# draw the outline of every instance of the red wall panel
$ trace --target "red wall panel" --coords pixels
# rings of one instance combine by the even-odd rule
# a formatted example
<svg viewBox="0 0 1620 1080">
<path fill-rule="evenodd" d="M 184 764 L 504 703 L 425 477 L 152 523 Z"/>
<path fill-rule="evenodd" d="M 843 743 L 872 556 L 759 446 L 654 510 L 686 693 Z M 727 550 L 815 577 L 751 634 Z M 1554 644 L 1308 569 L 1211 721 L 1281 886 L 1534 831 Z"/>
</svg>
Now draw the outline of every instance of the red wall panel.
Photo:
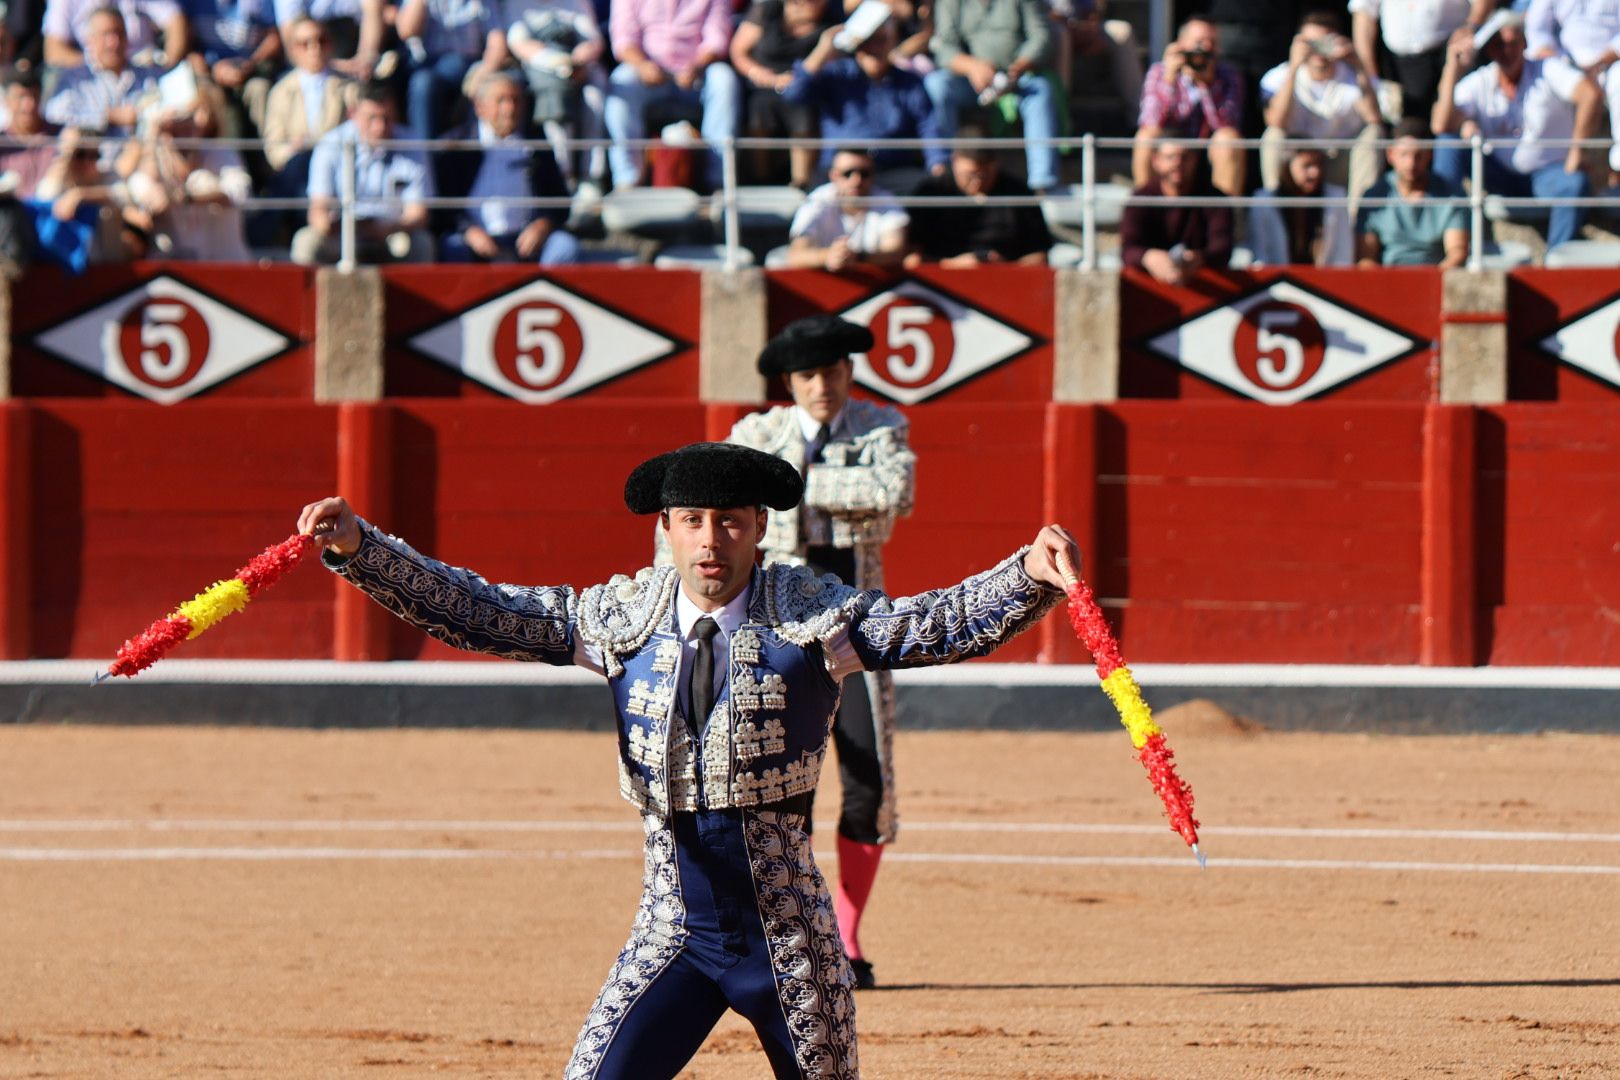
<svg viewBox="0 0 1620 1080">
<path fill-rule="evenodd" d="M 1140 661 L 1237 662 L 1414 662 L 1417 653 L 1421 555 L 1422 409 L 1400 406 L 1309 405 L 1260 411 L 1244 405 L 1141 402 L 1104 407 L 1099 428 L 1098 549 L 1089 561 L 1094 586 L 1120 625 L 1126 657 Z"/>
<path fill-rule="evenodd" d="M 1513 271 L 1508 280 L 1509 318 L 1509 372 L 1508 399 L 1514 401 L 1615 402 L 1620 388 L 1589 372 L 1560 361 L 1544 340 L 1588 315 L 1602 319 L 1602 309 L 1620 297 L 1620 272 L 1598 269 L 1576 271 L 1555 269 L 1524 268 Z M 1580 349 L 1584 360 L 1603 364 L 1613 377 L 1620 377 L 1619 350 L 1612 329 Z"/>
<path fill-rule="evenodd" d="M 270 403 L 193 402 L 176 411 L 120 402 L 38 403 L 31 409 L 31 451 L 36 464 L 31 502 L 34 561 L 32 641 L 34 656 L 110 659 L 122 642 L 209 585 L 234 573 L 250 556 L 292 533 L 300 507 L 335 490 L 334 408 Z M 329 657 L 333 588 L 326 574 L 305 570 L 290 576 L 220 632 L 203 636 L 186 646 L 187 657 Z"/>
<path fill-rule="evenodd" d="M 1516 404 L 1485 410 L 1480 455 L 1480 600 L 1489 617 L 1489 662 L 1497 664 L 1620 665 L 1620 501 L 1613 496 L 1620 482 L 1620 409 L 1613 405 L 1550 405 Z"/>
</svg>

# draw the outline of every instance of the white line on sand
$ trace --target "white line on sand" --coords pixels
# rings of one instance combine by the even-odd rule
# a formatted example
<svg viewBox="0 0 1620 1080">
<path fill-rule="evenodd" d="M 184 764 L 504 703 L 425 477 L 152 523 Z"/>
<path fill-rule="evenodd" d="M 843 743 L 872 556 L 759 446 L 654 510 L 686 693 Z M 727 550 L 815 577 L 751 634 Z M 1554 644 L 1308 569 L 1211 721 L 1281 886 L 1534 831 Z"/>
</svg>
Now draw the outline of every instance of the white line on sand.
<svg viewBox="0 0 1620 1080">
<path fill-rule="evenodd" d="M 401 833 L 438 832 L 531 833 L 639 833 L 639 823 L 633 819 L 614 821 L 574 820 L 291 819 L 0 819 L 0 833 L 233 832 L 302 833 L 306 832 Z M 1244 837 L 1507 842 L 1620 843 L 1620 833 L 1402 828 L 1359 828 L 1209 825 L 1200 831 L 1205 838 Z M 905 831 L 932 832 L 1102 835 L 1161 835 L 1169 829 L 1165 824 L 966 821 L 907 821 Z"/>
<path fill-rule="evenodd" d="M 385 848 L 346 848 L 164 847 L 160 848 L 0 848 L 0 862 L 253 861 L 457 861 L 503 859 L 518 860 L 630 860 L 641 856 L 634 850 L 494 850 Z M 1210 860 L 1211 869 L 1272 869 L 1462 873 L 1594 875 L 1620 876 L 1620 866 L 1498 863 L 1457 863 L 1413 861 L 1233 858 Z M 894 852 L 885 861 L 965 865 L 980 864 L 1070 867 L 1127 867 L 1192 869 L 1196 865 L 1190 857 L 1084 856 Z"/>
</svg>

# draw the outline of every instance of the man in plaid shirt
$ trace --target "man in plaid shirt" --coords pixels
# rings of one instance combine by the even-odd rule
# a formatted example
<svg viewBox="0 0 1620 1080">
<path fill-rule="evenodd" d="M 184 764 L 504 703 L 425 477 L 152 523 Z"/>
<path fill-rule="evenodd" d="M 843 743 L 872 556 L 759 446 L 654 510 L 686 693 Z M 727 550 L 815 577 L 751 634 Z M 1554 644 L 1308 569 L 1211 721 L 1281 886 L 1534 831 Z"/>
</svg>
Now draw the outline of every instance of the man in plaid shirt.
<svg viewBox="0 0 1620 1080">
<path fill-rule="evenodd" d="M 1184 23 L 1176 39 L 1166 49 L 1164 59 L 1151 67 L 1144 81 L 1137 137 L 1133 155 L 1133 176 L 1138 187 L 1152 179 L 1151 153 L 1160 137 L 1214 139 L 1208 153 L 1214 186 L 1229 195 L 1243 194 L 1245 174 L 1245 151 L 1231 142 L 1240 138 L 1244 92 L 1240 76 L 1234 69 L 1219 61 L 1219 38 L 1215 26 L 1203 17 L 1194 17 Z"/>
</svg>

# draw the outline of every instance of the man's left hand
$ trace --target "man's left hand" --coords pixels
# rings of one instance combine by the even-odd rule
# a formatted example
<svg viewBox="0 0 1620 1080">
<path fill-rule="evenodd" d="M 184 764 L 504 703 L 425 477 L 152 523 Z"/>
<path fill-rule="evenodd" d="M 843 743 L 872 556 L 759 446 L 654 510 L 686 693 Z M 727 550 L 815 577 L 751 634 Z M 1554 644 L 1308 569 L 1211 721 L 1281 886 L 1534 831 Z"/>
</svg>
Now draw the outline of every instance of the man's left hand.
<svg viewBox="0 0 1620 1080">
<path fill-rule="evenodd" d="M 1065 569 L 1078 576 L 1082 564 L 1080 551 L 1074 537 L 1063 526 L 1054 524 L 1043 527 L 1037 535 L 1030 550 L 1024 558 L 1024 569 L 1031 579 L 1061 590 L 1066 588 Z"/>
<path fill-rule="evenodd" d="M 515 240 L 515 248 L 520 258 L 529 259 L 538 256 L 552 228 L 552 222 L 545 218 L 538 218 L 523 229 Z"/>
</svg>

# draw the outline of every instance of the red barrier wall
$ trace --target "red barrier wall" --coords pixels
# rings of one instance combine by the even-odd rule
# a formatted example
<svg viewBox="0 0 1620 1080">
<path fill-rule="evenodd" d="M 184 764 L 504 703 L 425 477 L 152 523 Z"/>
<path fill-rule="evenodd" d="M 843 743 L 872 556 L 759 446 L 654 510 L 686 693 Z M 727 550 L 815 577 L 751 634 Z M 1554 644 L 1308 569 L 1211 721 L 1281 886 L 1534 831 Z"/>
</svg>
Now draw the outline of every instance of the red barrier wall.
<svg viewBox="0 0 1620 1080">
<path fill-rule="evenodd" d="M 1024 544 L 1042 521 L 1063 521 L 1080 536 L 1091 578 L 1134 661 L 1620 664 L 1620 506 L 1611 495 L 1620 476 L 1620 306 L 1620 273 L 1515 272 L 1509 287 L 1512 404 L 1487 409 L 1435 404 L 1440 277 L 1434 273 L 1295 272 L 1213 277 L 1190 289 L 1164 289 L 1133 273 L 1122 282 L 1122 400 L 1105 406 L 1051 403 L 1057 321 L 1051 272 L 1025 268 L 896 275 L 769 274 L 767 297 L 772 328 L 813 310 L 866 320 L 878 338 L 859 393 L 902 402 L 919 456 L 917 514 L 901 523 L 886 556 L 890 591 L 904 594 L 958 580 Z M 547 276 L 511 269 L 398 268 L 386 271 L 386 400 L 337 406 L 313 405 L 313 284 L 304 270 L 141 265 L 70 278 L 32 277 L 14 295 L 13 400 L 0 407 L 0 657 L 97 657 L 284 534 L 302 503 L 333 491 L 427 552 L 504 581 L 589 584 L 648 561 L 652 523 L 626 514 L 617 496 L 632 465 L 674 444 L 723 436 L 752 406 L 698 400 L 699 275 L 591 269 Z M 439 658 L 452 655 L 320 573 L 306 570 L 261 599 L 237 627 L 187 646 L 191 656 Z M 1086 658 L 1057 617 L 999 658 L 1082 662 Z"/>
</svg>

